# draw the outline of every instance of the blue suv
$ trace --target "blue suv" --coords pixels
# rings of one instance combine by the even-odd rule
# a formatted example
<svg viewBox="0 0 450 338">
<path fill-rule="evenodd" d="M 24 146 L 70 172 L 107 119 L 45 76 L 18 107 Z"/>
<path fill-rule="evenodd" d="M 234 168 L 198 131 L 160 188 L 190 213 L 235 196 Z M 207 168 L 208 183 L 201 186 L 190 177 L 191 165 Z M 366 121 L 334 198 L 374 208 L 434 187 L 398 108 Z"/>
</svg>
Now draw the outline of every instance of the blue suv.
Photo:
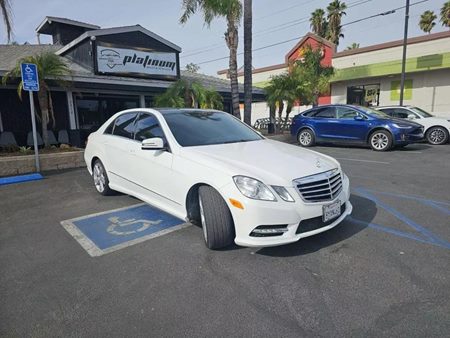
<svg viewBox="0 0 450 338">
<path fill-rule="evenodd" d="M 423 127 L 416 123 L 399 119 L 392 118 L 382 112 L 366 107 L 351 105 L 326 105 L 312 108 L 294 117 L 291 126 L 291 134 L 296 137 L 300 145 L 306 147 L 312 146 L 316 143 L 340 143 L 360 145 L 370 145 L 373 150 L 380 151 L 386 151 L 395 146 L 405 146 L 408 144 L 422 140 L 424 136 Z"/>
</svg>

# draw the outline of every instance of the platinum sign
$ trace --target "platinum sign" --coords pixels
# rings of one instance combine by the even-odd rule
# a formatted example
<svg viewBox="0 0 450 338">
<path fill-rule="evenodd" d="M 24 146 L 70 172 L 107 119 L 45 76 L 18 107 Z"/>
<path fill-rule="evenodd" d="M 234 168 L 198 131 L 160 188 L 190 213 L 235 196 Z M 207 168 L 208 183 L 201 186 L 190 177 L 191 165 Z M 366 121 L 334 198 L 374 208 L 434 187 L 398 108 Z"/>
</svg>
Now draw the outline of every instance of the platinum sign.
<svg viewBox="0 0 450 338">
<path fill-rule="evenodd" d="M 148 75 L 177 76 L 177 72 L 176 53 L 155 52 L 146 52 L 138 50 L 109 47 L 97 45 L 97 59 L 98 71 L 102 73 L 117 73 L 121 74 L 132 73 L 138 73 Z"/>
</svg>

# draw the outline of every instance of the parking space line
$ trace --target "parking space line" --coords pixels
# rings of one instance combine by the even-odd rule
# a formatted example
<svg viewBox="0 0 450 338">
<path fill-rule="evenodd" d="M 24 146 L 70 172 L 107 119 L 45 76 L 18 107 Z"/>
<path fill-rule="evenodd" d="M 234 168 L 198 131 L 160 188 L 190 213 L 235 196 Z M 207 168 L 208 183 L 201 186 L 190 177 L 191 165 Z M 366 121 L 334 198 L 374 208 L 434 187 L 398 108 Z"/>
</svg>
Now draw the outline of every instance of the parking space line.
<svg viewBox="0 0 450 338">
<path fill-rule="evenodd" d="M 375 163 L 382 164 L 390 164 L 390 162 L 377 161 L 371 160 L 354 159 L 350 158 L 341 158 L 335 157 L 335 159 L 340 160 L 352 161 L 359 162 Z"/>
<path fill-rule="evenodd" d="M 92 257 L 101 256 L 169 233 L 190 226 L 191 224 L 169 215 L 145 203 L 139 203 L 130 206 L 109 210 L 62 221 L 60 223 L 63 227 L 86 251 Z"/>
</svg>

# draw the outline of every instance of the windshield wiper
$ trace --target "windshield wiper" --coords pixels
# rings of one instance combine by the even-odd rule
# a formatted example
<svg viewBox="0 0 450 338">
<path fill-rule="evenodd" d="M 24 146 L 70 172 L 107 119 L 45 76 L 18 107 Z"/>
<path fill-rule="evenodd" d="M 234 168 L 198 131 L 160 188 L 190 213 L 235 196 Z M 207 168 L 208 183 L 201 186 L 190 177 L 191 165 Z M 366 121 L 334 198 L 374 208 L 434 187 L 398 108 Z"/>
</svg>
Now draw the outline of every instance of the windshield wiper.
<svg viewBox="0 0 450 338">
<path fill-rule="evenodd" d="M 222 142 L 220 144 L 238 143 L 243 142 L 249 142 L 253 140 L 248 140 L 242 139 L 240 140 L 234 140 Z"/>
</svg>

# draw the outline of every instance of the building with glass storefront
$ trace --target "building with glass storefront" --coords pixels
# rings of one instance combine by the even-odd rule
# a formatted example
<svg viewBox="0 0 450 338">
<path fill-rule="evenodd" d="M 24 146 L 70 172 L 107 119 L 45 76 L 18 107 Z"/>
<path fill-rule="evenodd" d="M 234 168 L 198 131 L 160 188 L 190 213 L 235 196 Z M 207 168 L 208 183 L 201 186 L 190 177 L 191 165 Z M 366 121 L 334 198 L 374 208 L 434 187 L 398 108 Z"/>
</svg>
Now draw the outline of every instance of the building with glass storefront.
<svg viewBox="0 0 450 338">
<path fill-rule="evenodd" d="M 103 29 L 97 26 L 63 18 L 46 17 L 36 30 L 37 34 L 51 35 L 54 44 L 0 45 L 0 77 L 15 66 L 19 59 L 45 51 L 53 52 L 66 60 L 72 73 L 68 80 L 67 86 L 63 87 L 50 81 L 51 96 L 55 123 L 48 126 L 56 133 L 61 130 L 68 130 L 71 145 L 83 146 L 88 135 L 115 113 L 123 109 L 143 107 L 152 107 L 155 96 L 163 92 L 175 81 L 181 78 L 197 82 L 220 93 L 224 100 L 224 111 L 231 111 L 231 98 L 229 81 L 206 75 L 181 71 L 179 61 L 181 48 L 160 36 L 138 25 Z M 17 94 L 17 86 L 19 78 L 5 86 L 0 86 L 0 132 L 7 131 L 13 132 L 19 145 L 26 145 L 27 135 L 31 129 L 30 109 L 27 94 L 23 93 L 22 101 Z M 255 102 L 264 101 L 265 95 L 263 90 L 254 87 L 253 98 Z M 239 86 L 240 95 L 243 102 L 243 87 Z M 39 110 L 36 94 L 35 105 Z"/>
</svg>

